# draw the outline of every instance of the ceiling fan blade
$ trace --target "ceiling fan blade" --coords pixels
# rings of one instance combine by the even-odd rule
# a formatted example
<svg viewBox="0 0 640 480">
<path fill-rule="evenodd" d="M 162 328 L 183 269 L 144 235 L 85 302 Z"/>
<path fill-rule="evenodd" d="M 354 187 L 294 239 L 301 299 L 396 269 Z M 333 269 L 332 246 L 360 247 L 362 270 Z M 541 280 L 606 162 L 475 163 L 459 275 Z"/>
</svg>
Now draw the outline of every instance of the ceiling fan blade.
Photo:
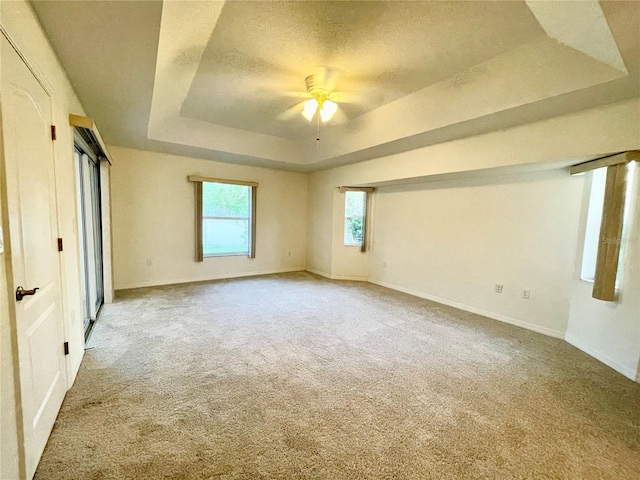
<svg viewBox="0 0 640 480">
<path fill-rule="evenodd" d="M 311 98 L 311 96 L 308 92 L 298 91 L 283 91 L 285 92 L 280 92 L 281 96 L 292 98 Z"/>
<path fill-rule="evenodd" d="M 367 97 L 351 92 L 345 92 L 339 91 L 337 92 L 332 92 L 332 94 L 337 99 L 333 100 L 338 103 L 349 104 L 367 104 Z"/>
<path fill-rule="evenodd" d="M 337 110 L 333 117 L 327 123 L 328 125 L 333 126 L 343 125 L 346 124 L 349 120 L 346 114 L 343 109 L 342 109 L 338 106 Z"/>
<path fill-rule="evenodd" d="M 287 121 L 299 116 L 301 117 L 305 102 L 301 102 L 289 108 L 277 116 L 277 119 L 281 121 Z"/>
<path fill-rule="evenodd" d="M 326 90 L 330 92 L 335 89 L 339 72 L 338 68 L 327 66 L 319 66 L 316 74 L 318 77 L 318 84 L 322 86 Z"/>
</svg>

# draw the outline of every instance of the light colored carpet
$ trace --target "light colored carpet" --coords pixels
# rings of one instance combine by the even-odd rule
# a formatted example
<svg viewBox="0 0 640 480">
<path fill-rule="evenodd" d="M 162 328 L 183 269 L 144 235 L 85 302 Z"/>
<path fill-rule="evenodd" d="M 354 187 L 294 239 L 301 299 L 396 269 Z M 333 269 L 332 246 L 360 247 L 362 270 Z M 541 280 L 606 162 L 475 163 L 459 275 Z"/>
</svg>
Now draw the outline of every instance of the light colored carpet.
<svg viewBox="0 0 640 480">
<path fill-rule="evenodd" d="M 207 283 L 141 289 L 121 293 L 117 302 L 104 307 L 74 387 L 68 394 L 35 478 L 39 479 L 413 479 L 510 478 L 640 479 L 640 387 L 564 342 L 370 284 L 328 281 L 305 272 Z"/>
</svg>

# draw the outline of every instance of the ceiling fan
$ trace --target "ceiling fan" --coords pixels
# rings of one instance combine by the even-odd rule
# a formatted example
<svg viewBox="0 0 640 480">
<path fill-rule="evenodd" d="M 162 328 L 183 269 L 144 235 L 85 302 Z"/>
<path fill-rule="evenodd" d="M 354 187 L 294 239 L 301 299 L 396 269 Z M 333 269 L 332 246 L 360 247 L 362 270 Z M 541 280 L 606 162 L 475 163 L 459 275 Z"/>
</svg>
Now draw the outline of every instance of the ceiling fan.
<svg viewBox="0 0 640 480">
<path fill-rule="evenodd" d="M 295 96 L 308 99 L 298 103 L 278 116 L 279 120 L 289 120 L 300 114 L 310 122 L 316 119 L 318 123 L 326 123 L 333 119 L 336 124 L 341 124 L 346 122 L 346 116 L 338 105 L 342 98 L 342 94 L 335 91 L 335 86 L 337 74 L 337 70 L 327 67 L 321 67 L 318 73 L 305 77 L 306 92 L 298 93 Z"/>
</svg>

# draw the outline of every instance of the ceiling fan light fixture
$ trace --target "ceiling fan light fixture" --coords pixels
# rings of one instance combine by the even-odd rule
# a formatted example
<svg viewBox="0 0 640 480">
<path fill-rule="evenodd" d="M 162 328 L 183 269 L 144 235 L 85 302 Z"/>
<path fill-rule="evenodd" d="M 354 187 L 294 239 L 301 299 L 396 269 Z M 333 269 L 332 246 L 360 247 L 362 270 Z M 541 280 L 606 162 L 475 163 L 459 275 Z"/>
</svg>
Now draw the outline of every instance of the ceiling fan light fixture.
<svg viewBox="0 0 640 480">
<path fill-rule="evenodd" d="M 328 122 L 334 115 L 338 109 L 338 105 L 332 101 L 327 99 L 323 103 L 320 112 L 321 121 L 324 123 Z"/>
<path fill-rule="evenodd" d="M 302 113 L 303 117 L 309 121 L 311 121 L 313 118 L 318 108 L 318 104 L 317 100 L 314 98 L 306 102 Z"/>
</svg>

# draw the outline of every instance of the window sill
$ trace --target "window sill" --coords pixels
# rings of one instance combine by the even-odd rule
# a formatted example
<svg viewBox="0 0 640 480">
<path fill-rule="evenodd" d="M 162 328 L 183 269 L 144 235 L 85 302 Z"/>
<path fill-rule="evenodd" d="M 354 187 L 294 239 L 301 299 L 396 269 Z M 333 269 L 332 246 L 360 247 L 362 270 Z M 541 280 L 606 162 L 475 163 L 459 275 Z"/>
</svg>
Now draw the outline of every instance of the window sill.
<svg viewBox="0 0 640 480">
<path fill-rule="evenodd" d="M 594 284 L 594 280 L 592 279 L 588 279 L 580 278 L 579 281 L 585 283 L 593 285 Z M 614 288 L 616 296 L 617 295 L 618 295 L 620 291 L 620 288 L 617 284 Z"/>
<path fill-rule="evenodd" d="M 362 244 L 345 244 L 342 246 L 349 247 L 356 247 L 361 248 L 362 246 Z"/>
<path fill-rule="evenodd" d="M 249 256 L 249 252 L 242 252 L 240 253 L 230 253 L 210 254 L 205 254 L 204 253 L 203 258 L 216 258 L 221 257 L 242 256 Z"/>
</svg>

